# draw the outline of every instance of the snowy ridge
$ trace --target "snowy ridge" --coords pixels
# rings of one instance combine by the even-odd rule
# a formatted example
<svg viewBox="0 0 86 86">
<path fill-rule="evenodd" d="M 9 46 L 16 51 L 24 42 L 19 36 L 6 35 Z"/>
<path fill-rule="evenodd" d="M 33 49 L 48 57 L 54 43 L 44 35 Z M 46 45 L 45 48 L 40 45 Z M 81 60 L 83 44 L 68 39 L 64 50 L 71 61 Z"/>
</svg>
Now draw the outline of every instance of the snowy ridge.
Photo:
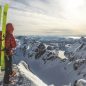
<svg viewBox="0 0 86 86">
<path fill-rule="evenodd" d="M 24 61 L 23 61 L 18 64 L 19 71 L 20 69 L 21 74 L 23 74 L 30 80 L 34 83 L 34 86 L 41 86 L 39 85 L 44 86 L 49 86 L 46 84 L 34 74 L 28 69 L 27 69 L 26 65 Z M 23 66 L 23 64 L 24 64 L 24 65 Z"/>
<path fill-rule="evenodd" d="M 13 63 L 13 68 L 17 73 L 17 75 L 13 78 L 10 79 L 15 81 L 15 83 L 13 84 L 9 84 L 9 86 L 41 86 L 39 85 L 44 86 L 55 86 L 53 85 L 48 85 L 46 84 L 33 73 L 31 71 L 28 67 L 28 63 L 27 65 L 24 61 L 21 61 L 18 65 L 14 64 Z M 0 86 L 3 86 L 3 77 L 0 82 Z M 7 86 L 7 85 L 6 84 L 6 86 Z"/>
</svg>

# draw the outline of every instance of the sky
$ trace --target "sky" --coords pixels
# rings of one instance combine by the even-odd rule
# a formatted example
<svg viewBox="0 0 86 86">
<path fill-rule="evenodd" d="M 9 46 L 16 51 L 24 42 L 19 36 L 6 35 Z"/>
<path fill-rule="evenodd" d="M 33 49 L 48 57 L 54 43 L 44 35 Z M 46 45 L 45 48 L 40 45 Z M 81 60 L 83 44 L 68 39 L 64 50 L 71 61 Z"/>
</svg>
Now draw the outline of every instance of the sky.
<svg viewBox="0 0 86 86">
<path fill-rule="evenodd" d="M 7 22 L 12 22 L 14 26 L 15 29 L 14 34 L 17 35 L 72 35 L 76 36 L 81 35 L 86 35 L 86 4 L 86 0 L 0 0 L 2 6 L 4 6 L 5 3 L 9 3 L 9 7 Z"/>
</svg>

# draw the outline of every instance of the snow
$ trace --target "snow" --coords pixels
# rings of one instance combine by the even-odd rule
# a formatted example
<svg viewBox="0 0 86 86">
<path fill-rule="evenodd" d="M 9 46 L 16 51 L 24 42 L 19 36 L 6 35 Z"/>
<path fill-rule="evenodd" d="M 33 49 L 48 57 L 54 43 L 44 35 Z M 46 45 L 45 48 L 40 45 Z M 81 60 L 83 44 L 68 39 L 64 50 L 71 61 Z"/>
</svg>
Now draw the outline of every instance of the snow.
<svg viewBox="0 0 86 86">
<path fill-rule="evenodd" d="M 65 51 L 61 51 L 60 49 L 58 56 L 62 59 L 65 59 L 66 57 L 64 54 Z"/>
<path fill-rule="evenodd" d="M 73 38 L 68 38 L 66 39 L 66 38 L 61 38 L 61 40 L 60 40 L 60 38 L 57 38 L 56 40 L 58 39 L 58 41 L 55 41 L 55 37 L 54 40 L 52 41 L 52 39 L 50 40 L 50 37 L 48 41 L 47 40 L 45 40 L 45 38 L 43 38 L 41 39 L 41 38 L 39 38 L 40 40 L 35 40 L 34 42 L 31 38 L 30 40 L 29 39 L 27 39 L 27 42 L 29 40 L 29 43 L 25 45 L 23 43 L 24 40 L 23 39 L 19 39 L 21 44 L 22 43 L 22 45 L 20 45 L 20 48 L 22 46 L 22 48 L 23 48 L 23 46 L 30 47 L 26 49 L 26 55 L 25 56 L 23 56 L 23 53 L 24 53 L 23 49 L 21 49 L 21 51 L 19 50 L 19 48 L 16 49 L 17 52 L 17 54 L 19 54 L 18 57 L 15 56 L 14 55 L 15 59 L 17 59 L 18 60 L 18 58 L 19 58 L 19 61 L 18 62 L 20 62 L 22 58 L 22 60 L 24 60 L 28 64 L 32 72 L 35 74 L 36 74 L 37 77 L 39 77 L 40 80 L 42 80 L 43 82 L 46 83 L 47 85 L 54 85 L 54 86 L 64 86 L 65 85 L 66 86 L 67 85 L 67 86 L 73 86 L 74 83 L 75 81 L 75 80 L 80 80 L 81 78 L 85 80 L 86 79 L 86 76 L 85 75 L 86 75 L 86 72 L 85 71 L 86 71 L 86 67 L 85 67 L 86 61 L 85 61 L 86 54 L 85 53 L 86 51 L 85 50 L 86 45 L 85 45 L 85 38 L 83 42 L 83 39 L 80 38 L 80 39 L 78 38 L 78 39 L 75 39 L 75 38 L 73 39 Z M 41 51 L 40 52 L 35 50 L 40 50 L 40 48 L 38 48 L 41 43 L 41 41 L 40 40 L 42 40 L 43 42 L 42 42 L 42 46 L 41 46 L 42 47 L 42 46 L 45 46 L 44 50 L 45 49 L 45 52 L 43 54 L 40 55 L 40 53 Z M 38 53 L 39 58 L 36 59 L 35 56 Z M 50 47 L 47 49 L 48 46 Z M 70 46 L 67 46 L 67 45 L 70 45 Z M 67 46 L 66 48 L 65 46 Z M 82 47 L 81 49 L 80 47 Z M 50 49 L 49 51 L 48 49 Z M 84 43 L 84 46 L 83 43 Z M 83 48 L 82 45 L 83 45 Z M 61 41 L 61 40 L 63 40 Z M 50 41 L 48 42 L 48 41 Z M 72 41 L 74 41 L 72 42 Z M 59 47 L 61 47 L 59 48 Z M 18 53 L 18 52 L 20 52 Z M 21 56 L 19 57 L 19 56 Z M 48 38 L 47 39 L 48 39 Z M 47 42 L 46 41 L 47 41 Z M 63 43 L 62 42 L 63 42 Z M 63 47 L 64 47 L 64 48 Z M 58 48 L 58 49 L 57 48 Z M 36 51 L 36 52 L 35 51 Z M 67 53 L 66 53 L 67 52 Z M 66 53 L 66 54 L 65 53 Z M 40 56 L 39 55 L 40 55 Z M 82 58 L 81 58 L 82 57 Z M 66 59 L 65 59 L 66 58 Z"/>
<path fill-rule="evenodd" d="M 80 80 L 76 81 L 75 85 L 78 86 L 86 86 L 86 80 L 82 79 L 78 79 Z"/>
<path fill-rule="evenodd" d="M 21 37 L 16 39 L 17 41 L 17 46 L 15 50 L 14 50 L 15 52 L 13 56 L 13 63 L 16 64 L 17 64 L 17 66 L 20 71 L 19 73 L 20 73 L 17 78 L 18 78 L 21 74 L 23 78 L 22 85 L 23 86 L 29 86 L 30 82 L 31 84 L 31 86 L 74 86 L 75 81 L 77 80 L 77 81 L 75 86 L 86 86 L 85 82 L 86 80 L 86 42 L 85 44 L 86 39 L 84 38 L 58 38 L 58 37 L 53 39 L 53 40 L 49 37 L 48 36 L 46 40 L 46 37 L 45 37 L 41 39 L 39 36 L 39 38 L 31 37 Z M 49 39 L 47 42 L 48 37 Z M 21 78 L 20 79 L 21 81 Z M 26 83 L 28 84 L 25 84 Z"/>
<path fill-rule="evenodd" d="M 18 67 L 22 74 L 23 74 L 30 80 L 36 85 L 34 86 L 41 86 L 39 85 L 43 86 L 47 86 L 47 84 L 46 84 L 34 74 L 28 69 L 26 69 L 22 63 L 23 62 L 19 63 Z M 27 77 L 27 75 L 28 75 L 28 76 Z"/>
</svg>

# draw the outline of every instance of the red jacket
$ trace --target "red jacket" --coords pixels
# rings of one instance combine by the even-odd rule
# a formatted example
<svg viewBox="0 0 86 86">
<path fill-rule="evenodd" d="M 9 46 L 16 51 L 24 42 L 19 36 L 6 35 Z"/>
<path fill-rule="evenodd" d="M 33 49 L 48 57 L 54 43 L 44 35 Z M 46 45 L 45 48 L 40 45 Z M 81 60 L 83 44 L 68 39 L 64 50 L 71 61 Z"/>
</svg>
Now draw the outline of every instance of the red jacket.
<svg viewBox="0 0 86 86">
<path fill-rule="evenodd" d="M 6 32 L 5 43 L 5 47 L 7 56 L 8 55 L 12 55 L 12 51 L 13 53 L 12 48 L 14 48 L 16 47 L 16 42 L 14 37 L 13 34 L 7 34 Z M 2 32 L 0 30 L 0 48 L 1 46 L 1 34 Z"/>
</svg>

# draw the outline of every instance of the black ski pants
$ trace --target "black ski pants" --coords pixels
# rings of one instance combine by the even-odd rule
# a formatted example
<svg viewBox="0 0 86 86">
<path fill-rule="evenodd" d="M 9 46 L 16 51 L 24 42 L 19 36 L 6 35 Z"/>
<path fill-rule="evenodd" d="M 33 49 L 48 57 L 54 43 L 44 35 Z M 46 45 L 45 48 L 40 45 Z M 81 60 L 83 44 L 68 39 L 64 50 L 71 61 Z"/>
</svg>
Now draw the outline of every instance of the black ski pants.
<svg viewBox="0 0 86 86">
<path fill-rule="evenodd" d="M 10 75 L 12 74 L 12 56 L 5 56 L 5 69 L 4 80 L 3 79 L 4 84 L 9 84 Z"/>
</svg>

